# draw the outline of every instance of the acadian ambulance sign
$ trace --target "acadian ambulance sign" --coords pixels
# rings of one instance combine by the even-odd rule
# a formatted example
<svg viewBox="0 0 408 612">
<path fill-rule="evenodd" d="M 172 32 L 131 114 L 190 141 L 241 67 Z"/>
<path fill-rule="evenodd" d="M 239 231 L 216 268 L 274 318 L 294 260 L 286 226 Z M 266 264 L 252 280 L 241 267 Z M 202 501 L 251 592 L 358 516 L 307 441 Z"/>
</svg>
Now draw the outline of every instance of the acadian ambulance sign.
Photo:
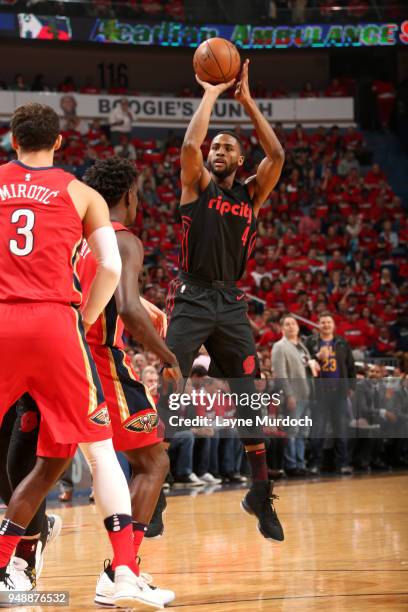
<svg viewBox="0 0 408 612">
<path fill-rule="evenodd" d="M 390 47 L 408 44 L 408 20 L 389 22 L 372 22 L 333 24 L 275 25 L 254 26 L 247 24 L 189 24 L 174 22 L 149 23 L 123 19 L 94 19 L 78 17 L 54 16 L 43 16 L 24 13 L 16 15 L 0 12 L 0 31 L 2 35 L 11 36 L 18 30 L 18 34 L 21 38 L 36 39 L 47 39 L 65 41 L 89 41 L 97 43 L 136 45 L 152 45 L 172 47 L 196 47 L 203 41 L 212 37 L 224 37 L 243 49 L 267 49 L 353 47 Z"/>
<path fill-rule="evenodd" d="M 323 98 L 291 99 L 258 99 L 257 103 L 267 120 L 273 123 L 279 121 L 287 124 L 302 123 L 312 127 L 316 125 L 351 125 L 354 121 L 354 102 L 352 98 Z M 9 117 L 17 106 L 30 102 L 38 102 L 50 105 L 62 118 L 66 109 L 70 112 L 74 109 L 79 118 L 97 118 L 107 121 L 112 110 L 120 101 L 120 96 L 98 95 L 0 91 L 0 116 Z M 192 99 L 167 97 L 127 96 L 136 126 L 171 127 L 185 127 L 188 123 L 200 103 L 200 99 Z M 214 108 L 211 119 L 211 125 L 215 127 L 232 127 L 236 125 L 251 125 L 249 119 L 240 103 L 229 99 L 219 99 Z"/>
<path fill-rule="evenodd" d="M 323 48 L 340 47 L 362 47 L 395 46 L 401 44 L 408 44 L 408 21 L 397 23 L 374 23 L 331 25 L 327 24 L 288 26 L 267 26 L 257 27 L 249 25 L 206 25 L 198 26 L 169 22 L 152 25 L 116 20 L 97 19 L 88 40 L 95 42 L 138 45 L 153 45 L 179 47 L 195 47 L 205 40 L 214 37 L 222 37 L 228 39 L 240 48 L 247 49 Z"/>
</svg>

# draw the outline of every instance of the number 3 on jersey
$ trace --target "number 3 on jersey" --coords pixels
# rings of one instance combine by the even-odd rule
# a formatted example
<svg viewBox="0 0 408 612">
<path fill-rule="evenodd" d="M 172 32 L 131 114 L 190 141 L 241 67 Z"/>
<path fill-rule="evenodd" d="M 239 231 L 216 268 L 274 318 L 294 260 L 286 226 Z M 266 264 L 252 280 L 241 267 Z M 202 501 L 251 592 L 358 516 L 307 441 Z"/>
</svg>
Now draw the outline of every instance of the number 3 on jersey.
<svg viewBox="0 0 408 612">
<path fill-rule="evenodd" d="M 32 231 L 35 221 L 35 216 L 33 211 L 29 209 L 16 209 L 11 216 L 11 223 L 16 224 L 25 218 L 25 225 L 16 229 L 16 233 L 20 236 L 24 236 L 25 240 L 25 244 L 23 246 L 19 246 L 19 242 L 15 239 L 11 239 L 9 243 L 11 253 L 17 256 L 26 256 L 32 252 L 34 241 L 34 237 Z"/>
</svg>

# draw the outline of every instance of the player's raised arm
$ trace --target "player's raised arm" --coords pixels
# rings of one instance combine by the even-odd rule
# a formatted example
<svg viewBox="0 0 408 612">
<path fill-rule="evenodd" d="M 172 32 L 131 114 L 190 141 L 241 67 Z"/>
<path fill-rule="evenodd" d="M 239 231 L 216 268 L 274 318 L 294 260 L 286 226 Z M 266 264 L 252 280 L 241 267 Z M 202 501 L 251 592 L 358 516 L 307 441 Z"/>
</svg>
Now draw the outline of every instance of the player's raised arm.
<svg viewBox="0 0 408 612">
<path fill-rule="evenodd" d="M 284 151 L 272 128 L 261 112 L 250 94 L 248 79 L 248 70 L 249 60 L 247 59 L 243 66 L 240 80 L 237 84 L 235 94 L 235 98 L 240 102 L 251 119 L 257 133 L 259 141 L 266 155 L 259 165 L 256 176 L 250 178 L 247 182 L 254 205 L 254 212 L 256 216 L 260 209 L 279 179 L 285 158 Z"/>
<path fill-rule="evenodd" d="M 96 320 L 111 298 L 118 284 L 121 272 L 121 260 L 115 234 L 110 221 L 108 207 L 103 197 L 90 187 L 78 181 L 72 181 L 68 188 L 69 193 L 83 221 L 84 233 L 90 248 L 97 262 L 97 271 L 86 303 L 82 311 L 83 320 L 86 328 L 92 325 Z"/>
<path fill-rule="evenodd" d="M 234 80 L 216 85 L 212 85 L 201 80 L 196 76 L 197 80 L 204 89 L 204 94 L 200 104 L 195 113 L 187 129 L 181 151 L 181 180 L 182 186 L 181 205 L 189 203 L 196 199 L 199 192 L 205 189 L 210 180 L 210 176 L 204 165 L 201 146 L 205 139 L 207 134 L 212 110 L 217 99 L 221 94 L 233 85 Z"/>
<path fill-rule="evenodd" d="M 139 239 L 129 232 L 119 230 L 117 237 L 122 264 L 122 272 L 119 284 L 115 293 L 117 311 L 126 328 L 134 338 L 142 344 L 145 349 L 154 352 L 166 365 L 166 377 L 178 380 L 181 376 L 176 356 L 169 349 L 157 332 L 145 308 L 141 303 L 139 291 L 139 275 L 143 268 L 143 246 Z"/>
</svg>

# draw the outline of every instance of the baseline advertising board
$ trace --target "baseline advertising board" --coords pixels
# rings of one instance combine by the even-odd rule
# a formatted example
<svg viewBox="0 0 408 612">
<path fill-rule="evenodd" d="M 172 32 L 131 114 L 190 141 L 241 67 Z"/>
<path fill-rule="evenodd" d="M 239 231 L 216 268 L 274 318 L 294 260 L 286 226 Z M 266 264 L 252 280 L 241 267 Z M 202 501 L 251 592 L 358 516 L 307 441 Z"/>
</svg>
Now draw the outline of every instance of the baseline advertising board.
<svg viewBox="0 0 408 612">
<path fill-rule="evenodd" d="M 278 100 L 260 99 L 256 101 L 267 120 L 273 123 L 279 121 L 286 124 L 293 124 L 300 122 L 311 127 L 317 125 L 351 125 L 354 121 L 354 102 L 352 98 L 323 98 L 295 99 L 291 98 Z M 83 118 L 99 118 L 107 120 L 111 111 L 120 101 L 121 96 L 27 92 L 8 92 L 0 92 L 0 114 L 6 117 L 11 115 L 16 107 L 29 102 L 38 102 L 50 105 L 60 116 L 64 116 L 62 100 L 71 97 L 77 116 Z M 164 97 L 128 96 L 129 105 L 135 119 L 135 125 L 159 127 L 186 127 L 201 100 L 197 98 L 191 99 Z M 251 123 L 241 104 L 235 100 L 219 99 L 214 107 L 210 124 L 215 127 L 233 127 L 238 124 L 250 127 Z"/>
</svg>

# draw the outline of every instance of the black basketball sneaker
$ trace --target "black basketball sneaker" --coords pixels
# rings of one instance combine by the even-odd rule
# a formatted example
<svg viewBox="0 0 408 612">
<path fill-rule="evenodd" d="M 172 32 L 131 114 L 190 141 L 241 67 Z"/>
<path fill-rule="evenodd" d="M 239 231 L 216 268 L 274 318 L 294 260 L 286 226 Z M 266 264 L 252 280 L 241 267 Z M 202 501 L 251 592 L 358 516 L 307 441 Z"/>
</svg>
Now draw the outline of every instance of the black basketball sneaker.
<svg viewBox="0 0 408 612">
<path fill-rule="evenodd" d="M 266 481 L 254 482 L 241 503 L 242 508 L 249 514 L 256 516 L 258 519 L 258 529 L 265 538 L 280 541 L 284 541 L 284 535 L 282 527 L 274 507 L 274 500 L 279 498 L 273 492 L 273 483 Z"/>
</svg>

